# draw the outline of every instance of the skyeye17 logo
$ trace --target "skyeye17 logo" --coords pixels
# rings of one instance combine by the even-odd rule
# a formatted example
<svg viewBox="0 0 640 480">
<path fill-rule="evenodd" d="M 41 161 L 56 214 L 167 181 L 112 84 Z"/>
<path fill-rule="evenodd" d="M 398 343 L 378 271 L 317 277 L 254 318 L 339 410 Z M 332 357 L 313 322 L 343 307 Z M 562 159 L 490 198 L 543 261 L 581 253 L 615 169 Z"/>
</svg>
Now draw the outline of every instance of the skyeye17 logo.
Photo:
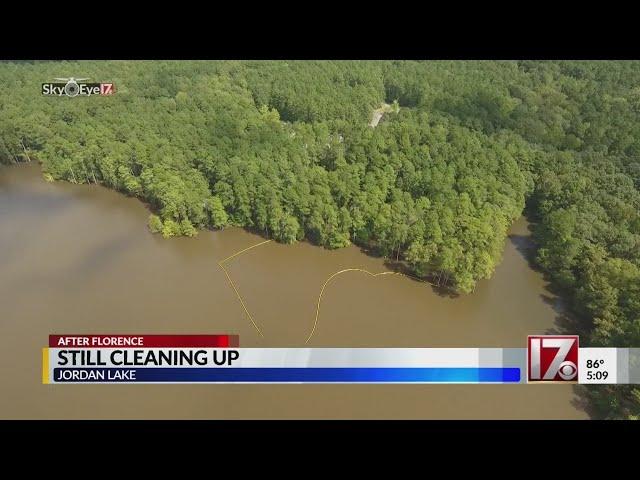
<svg viewBox="0 0 640 480">
<path fill-rule="evenodd" d="M 113 83 L 101 82 L 103 83 L 87 83 L 88 78 L 78 78 L 71 77 L 67 78 L 54 78 L 58 82 L 42 83 L 42 94 L 46 96 L 64 96 L 69 97 L 86 96 L 107 96 L 115 93 L 115 87 Z"/>
</svg>

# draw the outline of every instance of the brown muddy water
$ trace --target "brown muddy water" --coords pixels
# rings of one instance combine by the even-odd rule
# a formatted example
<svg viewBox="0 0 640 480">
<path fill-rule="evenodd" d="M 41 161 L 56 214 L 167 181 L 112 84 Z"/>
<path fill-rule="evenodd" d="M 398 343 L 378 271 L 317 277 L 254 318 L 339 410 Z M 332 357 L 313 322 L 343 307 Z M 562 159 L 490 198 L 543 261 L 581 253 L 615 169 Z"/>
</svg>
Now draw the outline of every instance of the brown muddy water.
<svg viewBox="0 0 640 480">
<path fill-rule="evenodd" d="M 44 182 L 36 165 L 0 168 L 0 380 L 0 418 L 176 418 L 533 418 L 588 418 L 570 385 L 53 385 L 41 385 L 41 351 L 51 333 L 238 333 L 242 347 L 303 347 L 313 326 L 320 287 L 331 274 L 345 268 L 361 268 L 376 273 L 388 270 L 383 259 L 370 257 L 354 247 L 330 251 L 304 243 L 288 246 L 270 242 L 231 259 L 225 264 L 264 338 L 260 336 L 245 314 L 217 261 L 265 239 L 234 227 L 221 232 L 201 232 L 198 237 L 165 239 L 149 233 L 145 225 L 149 213 L 141 202 L 101 187 Z M 317 326 L 308 347 L 525 347 L 527 335 L 555 330 L 556 311 L 541 275 L 529 267 L 522 251 L 528 244 L 528 225 L 522 218 L 512 227 L 502 261 L 491 280 L 480 282 L 473 294 L 452 298 L 436 294 L 429 285 L 396 275 L 374 277 L 358 272 L 347 272 L 333 279 L 323 295 Z"/>
</svg>

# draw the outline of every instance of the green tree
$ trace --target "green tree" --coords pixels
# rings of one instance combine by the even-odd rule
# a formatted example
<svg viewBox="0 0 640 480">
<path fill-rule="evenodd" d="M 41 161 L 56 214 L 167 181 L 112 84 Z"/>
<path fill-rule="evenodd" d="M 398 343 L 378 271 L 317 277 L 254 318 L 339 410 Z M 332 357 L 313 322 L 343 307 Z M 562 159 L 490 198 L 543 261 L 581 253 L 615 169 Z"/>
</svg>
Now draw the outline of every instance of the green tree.
<svg viewBox="0 0 640 480">
<path fill-rule="evenodd" d="M 149 215 L 148 224 L 149 230 L 153 233 L 159 233 L 163 230 L 163 225 L 161 220 L 157 215 L 153 214 Z"/>
</svg>

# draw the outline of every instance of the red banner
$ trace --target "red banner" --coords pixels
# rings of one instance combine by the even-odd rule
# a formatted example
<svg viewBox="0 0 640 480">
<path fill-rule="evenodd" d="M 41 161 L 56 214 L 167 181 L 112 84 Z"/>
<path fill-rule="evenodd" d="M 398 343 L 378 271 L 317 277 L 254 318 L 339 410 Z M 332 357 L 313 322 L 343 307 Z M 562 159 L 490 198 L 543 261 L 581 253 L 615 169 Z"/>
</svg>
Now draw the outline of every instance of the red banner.
<svg viewBox="0 0 640 480">
<path fill-rule="evenodd" d="M 49 335 L 49 347 L 56 348 L 72 347 L 85 348 L 156 348 L 171 347 L 180 348 L 199 347 L 222 348 L 239 346 L 239 335 L 137 335 L 133 334 L 119 335 L 94 335 L 68 334 L 66 335 Z"/>
</svg>

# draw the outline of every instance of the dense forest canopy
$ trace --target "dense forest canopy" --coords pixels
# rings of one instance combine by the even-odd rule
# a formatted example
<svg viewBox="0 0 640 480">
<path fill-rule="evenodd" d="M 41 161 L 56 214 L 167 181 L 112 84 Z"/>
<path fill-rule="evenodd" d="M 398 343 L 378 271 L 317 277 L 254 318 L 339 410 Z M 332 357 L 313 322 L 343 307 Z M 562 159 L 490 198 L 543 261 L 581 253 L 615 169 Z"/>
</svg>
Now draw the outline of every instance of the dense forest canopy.
<svg viewBox="0 0 640 480">
<path fill-rule="evenodd" d="M 640 346 L 640 62 L 430 61 L 268 61 L 172 62 L 116 61 L 0 63 L 0 163 L 40 160 L 46 178 L 81 183 L 100 183 L 146 201 L 152 207 L 149 228 L 164 235 L 195 235 L 199 229 L 236 225 L 253 229 L 287 244 L 303 238 L 332 249 L 356 243 L 405 263 L 416 273 L 462 293 L 471 292 L 479 279 L 489 278 L 500 259 L 509 225 L 526 209 L 535 222 L 539 264 L 565 294 L 582 323 L 583 341 L 595 346 Z M 118 93 L 109 97 L 42 97 L 39 84 L 68 76 L 90 77 L 92 82 L 114 81 Z M 594 404 L 604 417 L 640 416 L 640 390 L 630 387 L 592 389 Z M 376 128 L 368 126 L 373 110 L 396 101 L 400 109 L 387 112 Z"/>
</svg>

